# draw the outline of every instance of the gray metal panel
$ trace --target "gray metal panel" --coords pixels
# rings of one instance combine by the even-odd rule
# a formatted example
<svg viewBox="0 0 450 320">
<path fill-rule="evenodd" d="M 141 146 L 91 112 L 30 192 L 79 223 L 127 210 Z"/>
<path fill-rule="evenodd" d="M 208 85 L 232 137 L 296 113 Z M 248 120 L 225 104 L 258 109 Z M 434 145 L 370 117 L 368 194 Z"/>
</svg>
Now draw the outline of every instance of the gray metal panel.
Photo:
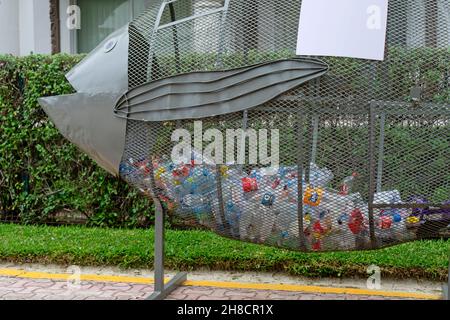
<svg viewBox="0 0 450 320">
<path fill-rule="evenodd" d="M 75 144 L 85 152 L 103 168 L 114 175 L 118 175 L 119 171 L 119 167 L 124 148 L 125 142 L 126 121 L 113 116 L 111 111 L 111 107 L 117 99 L 117 95 L 105 94 L 98 94 L 78 93 L 76 94 L 50 97 L 40 98 L 39 102 L 61 133 L 70 141 Z"/>
<path fill-rule="evenodd" d="M 98 46 L 84 59 L 65 76 L 77 92 L 94 93 L 105 92 L 124 93 L 128 88 L 128 56 L 129 34 L 127 25 L 116 31 L 107 38 Z"/>
<path fill-rule="evenodd" d="M 281 60 L 227 71 L 195 72 L 166 78 L 148 83 L 131 90 L 121 97 L 117 103 L 115 110 L 117 116 L 135 120 L 150 121 L 162 121 L 201 118 L 231 113 L 248 109 L 259 106 L 296 87 L 308 81 L 324 75 L 329 68 L 326 64 L 316 59 L 293 59 Z"/>
</svg>

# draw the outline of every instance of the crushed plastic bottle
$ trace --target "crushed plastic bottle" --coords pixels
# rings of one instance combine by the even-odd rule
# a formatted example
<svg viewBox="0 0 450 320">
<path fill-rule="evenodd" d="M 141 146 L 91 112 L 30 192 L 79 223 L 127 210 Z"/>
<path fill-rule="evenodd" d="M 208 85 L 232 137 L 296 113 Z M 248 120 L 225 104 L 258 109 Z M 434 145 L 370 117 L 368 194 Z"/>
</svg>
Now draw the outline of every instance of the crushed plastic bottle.
<svg viewBox="0 0 450 320">
<path fill-rule="evenodd" d="M 347 224 L 352 233 L 356 235 L 357 234 L 361 233 L 364 229 L 364 217 L 360 209 L 356 208 L 351 211 L 349 219 L 348 224 Z"/>
<path fill-rule="evenodd" d="M 276 227 L 279 231 L 283 239 L 283 240 L 287 240 L 291 238 L 298 237 L 298 223 L 297 206 L 293 204 L 286 203 L 284 206 L 280 206 L 280 210 L 275 212 L 277 213 L 276 218 Z M 295 228 L 296 225 L 296 230 Z"/>
<path fill-rule="evenodd" d="M 122 162 L 120 165 L 119 169 L 120 175 L 124 177 L 124 179 L 128 181 L 128 183 L 135 185 L 142 185 L 143 176 L 138 167 L 135 165 L 136 163 L 133 158 L 129 158 L 127 162 Z"/>
<path fill-rule="evenodd" d="M 240 224 L 241 216 L 242 212 L 239 206 L 239 200 L 237 196 L 233 186 L 231 186 L 227 189 L 229 190 L 225 189 L 226 193 L 224 196 L 224 200 L 225 204 L 224 206 L 225 218 L 230 228 L 231 236 L 238 238 L 240 237 Z"/>
<path fill-rule="evenodd" d="M 333 173 L 329 169 L 325 168 L 319 168 L 315 163 L 311 163 L 310 166 L 310 182 L 313 186 L 318 187 L 324 188 L 332 181 L 334 177 Z"/>
<path fill-rule="evenodd" d="M 190 214 L 194 214 L 199 222 L 200 223 L 205 223 L 206 217 L 211 211 L 211 207 L 207 200 L 203 197 L 199 195 L 191 194 L 186 194 L 181 201 L 181 212 L 187 215 Z"/>
<path fill-rule="evenodd" d="M 241 179 L 242 183 L 242 188 L 244 192 L 245 193 L 249 193 L 253 192 L 258 191 L 258 187 L 257 178 L 247 177 Z"/>
<path fill-rule="evenodd" d="M 345 178 L 341 183 L 339 193 L 342 195 L 349 195 L 352 189 L 355 180 L 358 175 L 355 171 L 351 176 Z"/>
<path fill-rule="evenodd" d="M 322 200 L 323 194 L 323 189 L 318 187 L 314 187 L 313 185 L 309 185 L 306 189 L 304 194 L 303 203 L 310 206 L 315 207 L 319 206 Z"/>
</svg>

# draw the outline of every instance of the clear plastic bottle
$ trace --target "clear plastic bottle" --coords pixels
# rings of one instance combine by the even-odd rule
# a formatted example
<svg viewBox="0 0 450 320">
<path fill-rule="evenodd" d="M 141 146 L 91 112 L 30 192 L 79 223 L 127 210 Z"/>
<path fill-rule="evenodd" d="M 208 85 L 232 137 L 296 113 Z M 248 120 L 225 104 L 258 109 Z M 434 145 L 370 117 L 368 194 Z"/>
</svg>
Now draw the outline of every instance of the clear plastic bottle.
<svg viewBox="0 0 450 320">
<path fill-rule="evenodd" d="M 339 196 L 342 197 L 340 203 L 339 208 L 337 212 L 338 214 L 336 222 L 337 222 L 336 226 L 338 237 L 338 245 L 339 249 L 344 250 L 350 250 L 355 248 L 355 234 L 351 230 L 348 223 L 351 223 L 351 214 L 355 208 L 354 202 L 347 196 Z"/>
<path fill-rule="evenodd" d="M 227 167 L 220 171 L 221 176 L 223 204 L 219 204 L 216 187 L 214 188 L 212 193 L 213 205 L 213 212 L 217 222 L 222 225 L 221 210 L 221 206 L 223 205 L 226 223 L 230 228 L 231 236 L 235 238 L 241 238 L 247 236 L 241 232 L 241 221 L 249 217 L 247 208 L 245 205 L 241 184 L 241 180 L 245 175 L 242 171 L 236 168 L 231 167 Z"/>
<path fill-rule="evenodd" d="M 254 241 L 258 240 L 259 234 L 259 227 L 261 223 L 259 220 L 259 203 L 253 198 L 243 197 L 240 200 L 242 205 L 239 224 L 239 234 L 241 240 L 247 240 Z"/>
<path fill-rule="evenodd" d="M 359 175 L 355 172 L 350 176 L 345 178 L 342 182 L 340 186 L 339 194 L 345 196 L 350 194 L 354 184 L 355 178 Z"/>
<path fill-rule="evenodd" d="M 124 162 L 121 163 L 119 169 L 120 174 L 124 179 L 128 181 L 128 183 L 134 184 L 138 184 L 140 182 L 136 180 L 138 178 L 137 171 L 136 167 L 133 166 L 134 161 L 130 158 L 128 161 Z"/>
<path fill-rule="evenodd" d="M 204 214 L 205 208 L 203 197 L 201 195 L 193 194 L 185 194 L 187 195 L 183 196 L 180 202 L 181 213 L 184 215 L 194 214 L 198 220 L 202 220 L 201 219 L 200 215 Z"/>
<path fill-rule="evenodd" d="M 283 200 L 281 190 L 282 181 L 278 175 L 278 168 L 263 168 L 256 170 L 252 170 L 248 178 L 242 180 L 243 184 L 243 198 L 245 199 L 243 211 L 241 218 L 241 238 L 250 238 L 251 240 L 261 242 L 274 241 L 278 242 L 281 236 L 281 232 L 277 223 L 277 218 L 282 210 Z"/>
<path fill-rule="evenodd" d="M 313 186 L 317 187 L 321 187 L 323 188 L 325 187 L 333 180 L 334 176 L 332 172 L 326 168 L 319 168 L 315 163 L 311 163 L 310 166 L 310 182 Z"/>
<path fill-rule="evenodd" d="M 298 213 L 296 204 L 286 202 L 278 207 L 280 208 L 276 217 L 276 226 L 280 231 L 280 235 L 283 241 L 289 241 L 298 238 L 299 234 L 298 229 Z"/>
<path fill-rule="evenodd" d="M 224 190 L 225 192 L 223 202 L 224 200 L 224 206 L 225 218 L 229 227 L 230 227 L 231 236 L 235 238 L 240 238 L 240 227 L 241 213 L 241 209 L 239 205 L 239 200 L 237 195 L 235 195 L 236 191 L 234 186 L 230 186 Z"/>
<path fill-rule="evenodd" d="M 239 227 L 240 223 L 241 213 L 239 206 L 232 201 L 233 200 L 228 200 L 225 205 L 225 216 L 228 224 L 230 228 L 231 234 L 234 238 L 240 238 L 240 231 Z"/>
</svg>

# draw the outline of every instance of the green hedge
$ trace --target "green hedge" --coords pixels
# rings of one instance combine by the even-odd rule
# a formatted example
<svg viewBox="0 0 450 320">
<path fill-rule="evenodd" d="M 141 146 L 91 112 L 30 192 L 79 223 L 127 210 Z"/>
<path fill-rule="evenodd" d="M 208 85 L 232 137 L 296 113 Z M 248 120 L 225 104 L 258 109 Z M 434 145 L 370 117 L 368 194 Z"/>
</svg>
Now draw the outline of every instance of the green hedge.
<svg viewBox="0 0 450 320">
<path fill-rule="evenodd" d="M 73 89 L 64 76 L 83 56 L 56 55 L 52 56 L 34 55 L 22 58 L 16 58 L 9 56 L 0 56 L 0 205 L 1 219 L 19 218 L 24 223 L 37 223 L 48 222 L 53 213 L 69 210 L 83 213 L 88 217 L 89 225 L 102 226 L 136 227 L 151 224 L 152 206 L 147 200 L 118 179 L 112 177 L 93 163 L 90 159 L 62 137 L 48 119 L 36 101 L 39 97 L 73 93 Z"/>
<path fill-rule="evenodd" d="M 153 210 L 150 202 L 120 181 L 100 169 L 74 146 L 66 141 L 49 121 L 37 102 L 38 97 L 72 93 L 73 89 L 63 76 L 80 60 L 82 56 L 57 55 L 53 56 L 33 55 L 26 58 L 0 57 L 0 211 L 21 219 L 25 223 L 38 223 L 46 221 L 54 213 L 65 209 L 81 212 L 89 217 L 89 224 L 99 226 L 112 226 L 135 227 L 151 223 Z M 424 88 L 424 100 L 442 103 L 450 103 L 450 90 L 446 76 L 450 73 L 450 49 L 406 49 L 392 47 L 387 58 L 389 63 L 377 66 L 374 93 L 384 93 L 394 100 L 409 101 L 409 88 L 420 82 Z M 351 93 L 356 97 L 368 91 L 367 74 L 357 70 L 367 70 L 371 65 L 361 60 L 349 59 L 325 58 L 330 67 L 329 77 L 323 80 L 323 95 L 347 96 Z M 443 156 L 433 161 L 437 172 L 445 172 L 448 141 L 443 140 L 438 144 L 433 140 L 422 141 L 410 139 L 409 135 L 403 135 L 399 142 L 395 131 L 393 136 L 387 136 L 388 141 L 395 138 L 395 145 L 404 146 L 405 150 L 423 150 L 423 144 L 431 144 L 430 148 Z M 250 52 L 246 55 L 232 54 L 223 56 L 223 65 L 229 67 L 292 56 L 292 52 L 266 53 Z M 365 162 L 361 164 L 364 168 L 343 168 L 343 173 L 333 167 L 334 159 L 343 159 L 358 151 L 344 149 L 339 156 L 337 148 L 328 148 L 337 145 L 328 141 L 328 146 L 320 145 L 327 150 L 321 150 L 322 165 L 329 166 L 340 179 L 356 169 L 365 170 Z M 179 63 L 183 70 L 214 68 L 217 55 L 184 55 Z M 159 71 L 160 75 L 173 74 L 178 61 L 169 55 L 158 59 L 160 64 L 166 68 Z M 395 177 L 402 176 L 401 157 L 393 159 L 387 158 L 398 171 L 385 173 Z M 437 201 L 447 200 L 449 189 L 438 189 L 430 196 Z M 409 172 L 412 177 L 419 169 L 414 160 L 414 154 L 410 154 L 411 160 L 404 165 L 417 171 Z M 439 176 L 439 185 L 448 186 L 450 175 Z M 418 154 L 416 159 L 424 159 L 424 155 Z M 413 186 L 408 180 L 405 188 Z M 335 86 L 326 81 L 337 81 Z M 422 191 L 418 187 L 414 186 L 416 192 Z M 445 133 L 439 132 L 440 136 L 445 137 Z M 354 133 L 354 141 L 359 134 Z M 344 130 L 342 134 L 350 134 Z M 414 190 L 406 190 L 409 194 Z"/>
<path fill-rule="evenodd" d="M 321 57 L 320 59 L 329 65 L 327 76 L 321 79 L 319 92 L 315 93 L 323 97 L 328 97 L 348 99 L 350 97 L 354 100 L 381 99 L 395 101 L 411 102 L 410 92 L 412 88 L 416 86 L 422 87 L 422 97 L 423 101 L 439 103 L 450 103 L 450 88 L 448 80 L 450 73 L 450 48 L 431 48 L 427 47 L 413 48 L 407 48 L 403 46 L 390 46 L 384 62 L 373 63 L 367 60 L 337 57 Z M 212 70 L 217 68 L 218 56 L 214 53 L 202 53 L 200 54 L 184 54 L 178 59 L 176 54 L 167 54 L 158 57 L 158 65 L 155 65 L 154 71 L 156 75 L 162 77 L 176 74 L 178 69 L 185 71 L 194 70 Z M 246 53 L 232 52 L 227 52 L 222 55 L 220 60 L 223 66 L 227 68 L 241 67 L 244 65 L 261 63 L 266 61 L 294 57 L 294 53 L 290 50 L 270 51 L 250 50 Z M 310 94 L 308 88 L 304 88 L 306 94 Z"/>
</svg>

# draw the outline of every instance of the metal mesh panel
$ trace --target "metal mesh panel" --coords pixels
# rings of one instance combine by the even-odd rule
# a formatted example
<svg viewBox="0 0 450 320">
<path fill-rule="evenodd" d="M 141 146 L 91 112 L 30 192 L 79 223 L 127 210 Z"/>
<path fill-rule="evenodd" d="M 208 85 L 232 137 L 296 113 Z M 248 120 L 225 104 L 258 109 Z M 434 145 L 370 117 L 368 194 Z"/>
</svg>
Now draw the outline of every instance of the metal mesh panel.
<svg viewBox="0 0 450 320">
<path fill-rule="evenodd" d="M 151 124 L 128 119 L 127 142 L 121 167 L 121 177 L 148 194 L 155 193 L 173 213 L 190 225 L 207 227 L 227 237 L 304 251 L 358 250 L 382 247 L 420 238 L 439 237 L 450 222 L 450 127 L 450 2 L 443 0 L 389 0 L 389 9 L 386 56 L 383 62 L 345 58 L 317 57 L 330 65 L 329 73 L 316 81 L 310 82 L 256 109 L 202 120 L 203 131 L 211 127 L 225 133 L 227 129 L 278 129 L 280 138 L 280 169 L 273 175 L 267 175 L 263 164 L 251 164 L 247 148 L 245 165 L 186 164 L 177 166 L 170 160 L 174 145 L 170 138 L 175 128 L 186 128 L 193 134 L 194 120 Z M 133 22 L 130 28 L 130 47 L 129 80 L 131 89 L 146 82 L 186 72 L 228 69 L 295 56 L 301 1 L 283 0 L 202 1 L 179 0 L 175 1 L 155 1 L 155 5 Z M 235 159 L 238 155 L 237 147 L 232 153 Z"/>
</svg>

